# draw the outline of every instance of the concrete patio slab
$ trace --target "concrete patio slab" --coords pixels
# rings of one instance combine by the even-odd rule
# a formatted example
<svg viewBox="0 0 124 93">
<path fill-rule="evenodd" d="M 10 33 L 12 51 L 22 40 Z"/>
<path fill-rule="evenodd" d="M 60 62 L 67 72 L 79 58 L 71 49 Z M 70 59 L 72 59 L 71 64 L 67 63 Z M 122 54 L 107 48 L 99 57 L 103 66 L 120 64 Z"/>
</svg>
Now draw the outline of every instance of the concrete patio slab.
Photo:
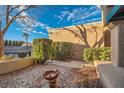
<svg viewBox="0 0 124 93">
<path fill-rule="evenodd" d="M 68 67 L 75 68 L 83 68 L 83 62 L 81 61 L 72 61 L 68 62 L 56 61 L 53 60 L 48 62 L 50 64 L 54 64 L 55 65 Z"/>
<path fill-rule="evenodd" d="M 123 71 L 124 73 L 124 68 L 122 67 L 118 67 L 112 64 L 100 64 L 99 66 L 98 64 L 98 69 L 100 76 L 100 78 L 104 86 L 104 87 L 111 88 L 124 88 L 124 75 Z"/>
</svg>

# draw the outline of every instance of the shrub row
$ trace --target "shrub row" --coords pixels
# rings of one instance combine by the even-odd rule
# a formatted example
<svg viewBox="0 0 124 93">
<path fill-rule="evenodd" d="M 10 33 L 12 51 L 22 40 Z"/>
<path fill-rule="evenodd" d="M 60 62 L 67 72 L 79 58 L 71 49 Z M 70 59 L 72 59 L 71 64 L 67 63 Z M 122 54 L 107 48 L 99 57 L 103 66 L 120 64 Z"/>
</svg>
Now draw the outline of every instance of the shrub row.
<svg viewBox="0 0 124 93">
<path fill-rule="evenodd" d="M 48 39 L 39 38 L 35 39 L 33 41 L 33 51 L 34 57 L 38 63 L 40 63 L 44 64 L 45 61 L 46 63 L 46 60 L 50 59 L 51 55 L 51 50 L 52 40 Z"/>
<path fill-rule="evenodd" d="M 102 48 L 98 47 L 100 48 L 89 48 L 84 50 L 83 57 L 84 60 L 89 63 L 93 62 L 95 60 L 108 61 L 112 60 L 111 59 L 111 48 L 109 47 L 100 47 Z"/>
<path fill-rule="evenodd" d="M 72 55 L 72 45 L 71 43 L 63 42 L 52 42 L 52 40 L 48 39 L 36 38 L 38 39 L 34 39 L 33 42 L 33 53 L 34 57 L 36 60 L 36 62 L 44 64 L 44 61 L 45 63 L 48 59 L 61 60 L 71 59 Z"/>
<path fill-rule="evenodd" d="M 4 40 L 4 45 L 7 46 L 20 46 L 25 42 L 23 41 L 16 41 L 8 40 Z"/>
<path fill-rule="evenodd" d="M 57 60 L 64 60 L 71 59 L 73 54 L 72 51 L 72 43 L 64 42 L 53 42 L 52 45 L 52 57 L 50 58 Z"/>
</svg>

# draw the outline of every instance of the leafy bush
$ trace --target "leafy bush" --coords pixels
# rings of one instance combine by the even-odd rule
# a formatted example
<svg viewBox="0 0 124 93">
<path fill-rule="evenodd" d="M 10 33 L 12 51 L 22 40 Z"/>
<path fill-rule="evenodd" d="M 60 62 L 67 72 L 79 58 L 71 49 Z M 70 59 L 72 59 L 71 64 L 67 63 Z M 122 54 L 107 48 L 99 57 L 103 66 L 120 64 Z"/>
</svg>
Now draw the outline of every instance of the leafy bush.
<svg viewBox="0 0 124 93">
<path fill-rule="evenodd" d="M 94 49 L 90 48 L 88 49 L 84 49 L 83 59 L 87 62 L 93 62 L 94 61 L 93 50 Z"/>
<path fill-rule="evenodd" d="M 72 43 L 62 42 L 51 42 L 53 41 L 49 39 L 45 39 L 37 38 L 38 39 L 34 39 L 33 42 L 33 50 L 34 54 L 33 52 L 35 58 L 38 59 L 41 58 L 40 61 L 41 59 L 43 64 L 46 60 L 50 59 L 63 60 L 71 59 L 72 57 Z M 40 50 L 40 53 L 36 53 L 34 52 L 39 52 Z M 38 48 L 39 49 L 36 48 L 37 46 Z M 37 57 L 38 55 L 38 58 Z"/>
<path fill-rule="evenodd" d="M 11 46 L 11 40 L 8 41 L 8 46 Z"/>
<path fill-rule="evenodd" d="M 35 59 L 36 58 L 42 60 L 42 64 L 43 63 L 49 59 L 50 59 L 51 55 L 51 50 L 52 40 L 48 39 L 39 38 L 35 39 L 33 41 L 33 47 Z M 37 46 L 38 48 L 39 49 L 36 48 Z M 41 53 L 38 53 L 39 52 Z M 37 58 L 37 57 L 38 57 L 39 58 Z"/>
<path fill-rule="evenodd" d="M 86 62 L 90 62 L 89 63 L 94 61 L 95 60 L 108 61 L 112 60 L 111 59 L 111 48 L 109 47 L 100 47 L 102 48 L 98 47 L 100 48 L 88 48 L 84 50 L 84 53 L 83 57 Z"/>
<path fill-rule="evenodd" d="M 41 43 L 36 43 L 35 41 L 35 44 L 33 46 L 33 54 L 35 55 L 33 55 L 35 59 L 36 62 L 40 62 L 41 63 L 44 57 L 43 55 L 42 48 L 43 47 Z"/>
<path fill-rule="evenodd" d="M 65 60 L 73 58 L 72 57 L 72 43 L 64 42 L 53 42 L 52 47 L 52 57 L 50 58 L 54 59 L 59 60 Z"/>
</svg>

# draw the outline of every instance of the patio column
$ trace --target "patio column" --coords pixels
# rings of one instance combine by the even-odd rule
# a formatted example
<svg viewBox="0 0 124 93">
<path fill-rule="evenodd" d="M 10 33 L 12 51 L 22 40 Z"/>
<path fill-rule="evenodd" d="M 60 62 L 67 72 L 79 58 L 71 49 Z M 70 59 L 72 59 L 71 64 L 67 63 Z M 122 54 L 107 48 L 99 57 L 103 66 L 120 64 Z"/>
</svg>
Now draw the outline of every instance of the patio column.
<svg viewBox="0 0 124 93">
<path fill-rule="evenodd" d="M 112 64 L 116 66 L 124 67 L 124 25 L 123 24 L 120 24 L 116 25 L 116 27 L 112 29 L 111 34 L 111 39 L 112 53 Z"/>
<path fill-rule="evenodd" d="M 102 26 L 105 26 L 106 24 L 106 17 L 107 13 L 106 9 L 107 11 L 106 6 L 102 5 L 104 6 L 101 6 L 102 10 L 101 9 L 102 15 Z"/>
</svg>

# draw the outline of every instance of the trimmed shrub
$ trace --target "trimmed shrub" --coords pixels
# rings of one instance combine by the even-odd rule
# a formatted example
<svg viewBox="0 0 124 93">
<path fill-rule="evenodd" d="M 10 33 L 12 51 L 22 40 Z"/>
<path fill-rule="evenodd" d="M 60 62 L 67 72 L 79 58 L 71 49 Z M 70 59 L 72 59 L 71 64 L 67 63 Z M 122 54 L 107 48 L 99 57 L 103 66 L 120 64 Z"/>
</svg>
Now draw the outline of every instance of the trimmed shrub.
<svg viewBox="0 0 124 93">
<path fill-rule="evenodd" d="M 40 60 L 41 61 L 42 59 L 42 64 L 45 63 L 49 58 L 50 60 L 51 54 L 51 50 L 52 40 L 48 39 L 39 38 L 35 39 L 33 41 L 33 51 L 34 57 L 38 60 L 36 61 Z M 38 48 L 38 49 L 37 50 L 37 48 Z M 39 52 L 39 53 L 38 54 L 38 52 Z"/>
<path fill-rule="evenodd" d="M 16 41 L 13 41 L 13 46 L 16 46 Z"/>
<path fill-rule="evenodd" d="M 17 46 L 17 41 L 15 41 L 15 46 Z"/>
<path fill-rule="evenodd" d="M 39 58 L 42 64 L 48 60 L 48 59 L 59 60 L 64 60 L 71 59 L 72 57 L 72 45 L 73 45 L 72 43 L 64 42 L 51 42 L 53 41 L 49 39 L 45 39 L 37 38 L 38 39 L 34 39 L 33 42 L 33 54 L 36 60 L 37 59 L 36 61 L 38 61 Z M 38 52 L 39 52 L 40 50 L 40 53 L 35 53 Z M 38 48 L 38 49 L 36 48 L 37 46 Z"/>
<path fill-rule="evenodd" d="M 16 41 L 8 40 L 4 40 L 4 45 L 7 46 L 20 46 L 25 42 L 23 41 Z"/>
<path fill-rule="evenodd" d="M 8 42 L 8 40 L 5 40 L 4 43 L 5 46 L 7 46 Z"/>
<path fill-rule="evenodd" d="M 35 60 L 37 63 L 41 63 L 44 57 L 43 55 L 42 48 L 42 44 L 40 43 L 36 43 L 35 41 L 35 44 L 33 46 L 33 55 L 35 59 Z"/>
<path fill-rule="evenodd" d="M 108 61 L 112 60 L 111 59 L 111 48 L 109 47 L 100 47 L 102 48 L 98 47 L 100 48 L 88 48 L 84 50 L 83 57 L 84 60 L 89 63 L 93 62 L 95 60 Z"/>
<path fill-rule="evenodd" d="M 72 57 L 72 53 L 73 55 L 72 50 L 72 43 L 64 42 L 53 42 L 52 47 L 52 57 L 50 58 L 58 60 L 65 60 L 73 58 Z"/>
<path fill-rule="evenodd" d="M 11 46 L 11 40 L 8 41 L 8 46 Z"/>
<path fill-rule="evenodd" d="M 91 48 L 87 49 L 84 49 L 83 59 L 85 60 L 85 61 L 90 63 L 94 61 L 93 54 L 93 49 Z"/>
</svg>

